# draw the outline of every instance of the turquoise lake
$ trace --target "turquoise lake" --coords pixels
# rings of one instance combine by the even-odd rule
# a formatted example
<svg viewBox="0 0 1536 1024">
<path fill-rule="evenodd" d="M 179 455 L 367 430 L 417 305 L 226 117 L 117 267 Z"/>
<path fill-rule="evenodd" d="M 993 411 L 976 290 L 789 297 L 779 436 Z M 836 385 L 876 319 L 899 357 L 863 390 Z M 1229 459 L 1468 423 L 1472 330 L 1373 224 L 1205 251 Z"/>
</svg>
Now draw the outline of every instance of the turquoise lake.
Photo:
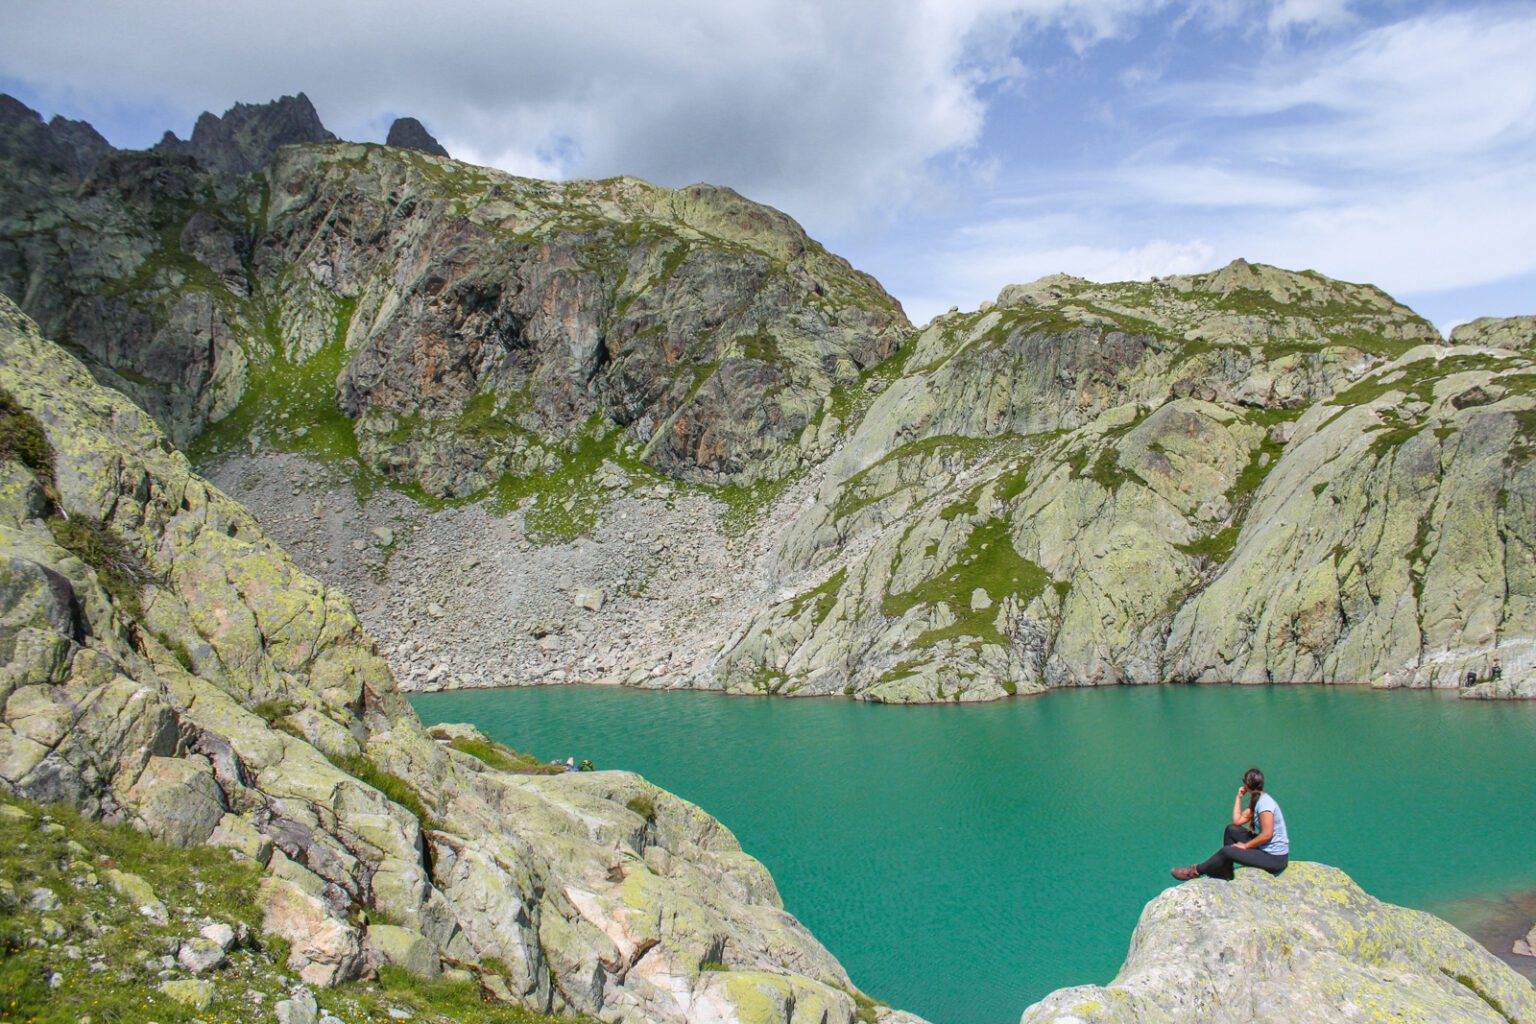
<svg viewBox="0 0 1536 1024">
<path fill-rule="evenodd" d="M 1144 903 L 1170 884 L 1168 867 L 1208 856 L 1218 843 L 1243 769 L 1257 763 L 1286 812 L 1294 857 L 1335 863 L 1381 899 L 1440 912 L 1476 932 L 1474 917 L 1511 905 L 1491 898 L 1536 888 L 1530 821 L 1536 790 L 1536 704 L 1464 702 L 1438 694 L 1313 687 L 1216 687 L 1080 689 L 980 706 L 890 707 L 837 699 L 743 698 L 704 693 L 576 687 L 462 691 L 412 696 L 424 721 L 469 721 L 502 742 L 545 758 L 591 758 L 599 768 L 629 768 L 717 815 L 774 874 L 788 908 L 840 958 L 857 984 L 871 994 L 942 1024 L 1013 1024 L 1027 1005 L 1057 987 L 1112 979 Z"/>
</svg>

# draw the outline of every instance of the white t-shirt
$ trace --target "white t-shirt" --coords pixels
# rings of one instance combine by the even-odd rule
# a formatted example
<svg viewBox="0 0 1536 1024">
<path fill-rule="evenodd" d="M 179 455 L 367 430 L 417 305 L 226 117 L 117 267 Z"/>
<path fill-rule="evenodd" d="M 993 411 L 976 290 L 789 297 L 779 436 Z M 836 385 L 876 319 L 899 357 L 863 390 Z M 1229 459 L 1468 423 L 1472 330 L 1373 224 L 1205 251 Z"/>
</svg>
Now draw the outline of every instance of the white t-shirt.
<svg viewBox="0 0 1536 1024">
<path fill-rule="evenodd" d="M 1258 832 L 1262 832 L 1261 814 L 1267 810 L 1273 817 L 1273 831 L 1270 840 L 1262 848 L 1264 852 L 1276 855 L 1288 855 L 1289 849 L 1288 835 L 1283 814 L 1276 800 L 1267 793 L 1261 793 L 1253 807 L 1254 813 L 1253 828 Z"/>
</svg>

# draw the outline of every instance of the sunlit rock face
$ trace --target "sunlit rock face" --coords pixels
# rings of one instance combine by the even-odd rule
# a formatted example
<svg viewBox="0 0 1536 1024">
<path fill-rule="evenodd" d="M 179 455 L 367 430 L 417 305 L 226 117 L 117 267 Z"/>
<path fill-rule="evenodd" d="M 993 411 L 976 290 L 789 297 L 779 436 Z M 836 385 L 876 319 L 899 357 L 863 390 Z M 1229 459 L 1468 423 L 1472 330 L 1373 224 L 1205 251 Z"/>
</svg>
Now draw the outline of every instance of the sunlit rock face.
<svg viewBox="0 0 1536 1024">
<path fill-rule="evenodd" d="M 1240 870 L 1234 882 L 1202 879 L 1169 890 L 1146 906 L 1132 939 L 1130 953 L 1116 978 L 1107 986 L 1090 985 L 1060 990 L 1025 1011 L 1022 1024 L 1188 1024 L 1227 1021 L 1237 1024 L 1328 1024 L 1350 1020 L 1433 1021 L 1449 1024 L 1495 1024 L 1536 1020 L 1536 992 L 1528 981 L 1455 928 L 1427 914 L 1386 904 L 1365 893 L 1339 870 L 1320 864 L 1297 862 L 1276 879 L 1252 868 Z"/>
</svg>

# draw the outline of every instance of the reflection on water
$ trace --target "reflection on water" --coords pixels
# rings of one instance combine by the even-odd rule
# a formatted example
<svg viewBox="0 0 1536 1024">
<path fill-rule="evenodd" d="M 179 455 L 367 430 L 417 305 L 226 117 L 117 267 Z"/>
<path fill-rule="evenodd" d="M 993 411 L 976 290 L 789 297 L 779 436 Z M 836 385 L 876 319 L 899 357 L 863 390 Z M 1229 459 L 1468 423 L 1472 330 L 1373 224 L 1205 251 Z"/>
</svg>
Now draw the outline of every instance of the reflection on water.
<svg viewBox="0 0 1536 1024">
<path fill-rule="evenodd" d="M 1516 940 L 1524 938 L 1536 925 L 1536 888 L 1501 895 L 1469 897 L 1425 908 L 1452 923 L 1489 949 L 1526 977 L 1536 980 L 1536 956 L 1515 954 L 1512 949 Z"/>
</svg>

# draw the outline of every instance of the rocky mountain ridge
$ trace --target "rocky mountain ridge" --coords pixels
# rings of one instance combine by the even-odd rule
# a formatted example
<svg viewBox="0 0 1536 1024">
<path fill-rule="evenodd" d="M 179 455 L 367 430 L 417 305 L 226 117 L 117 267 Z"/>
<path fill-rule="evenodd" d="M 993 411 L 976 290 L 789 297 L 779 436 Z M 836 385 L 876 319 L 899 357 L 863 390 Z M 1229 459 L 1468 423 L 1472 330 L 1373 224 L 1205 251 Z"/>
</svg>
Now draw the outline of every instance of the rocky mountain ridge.
<svg viewBox="0 0 1536 1024">
<path fill-rule="evenodd" d="M 272 148 L 262 169 L 242 176 L 164 152 L 75 158 L 19 159 L 9 219 L 0 223 L 0 283 L 102 378 L 136 397 L 315 572 L 350 591 L 408 687 L 581 681 L 908 701 L 991 699 L 1065 685 L 1175 681 L 1321 682 L 1457 687 L 1501 661 L 1502 677 L 1466 690 L 1472 696 L 1536 693 L 1530 523 L 1533 321 L 1525 317 L 1463 325 L 1451 341 L 1380 289 L 1238 261 L 1216 272 L 1105 285 L 1060 275 L 1004 289 L 996 302 L 910 330 L 895 300 L 780 214 L 708 185 L 670 191 L 636 181 L 538 183 L 404 149 L 317 141 Z M 325 131 L 303 97 L 231 110 L 205 137 L 273 141 Z M 18 138 L 54 130 L 16 114 Z"/>
</svg>

